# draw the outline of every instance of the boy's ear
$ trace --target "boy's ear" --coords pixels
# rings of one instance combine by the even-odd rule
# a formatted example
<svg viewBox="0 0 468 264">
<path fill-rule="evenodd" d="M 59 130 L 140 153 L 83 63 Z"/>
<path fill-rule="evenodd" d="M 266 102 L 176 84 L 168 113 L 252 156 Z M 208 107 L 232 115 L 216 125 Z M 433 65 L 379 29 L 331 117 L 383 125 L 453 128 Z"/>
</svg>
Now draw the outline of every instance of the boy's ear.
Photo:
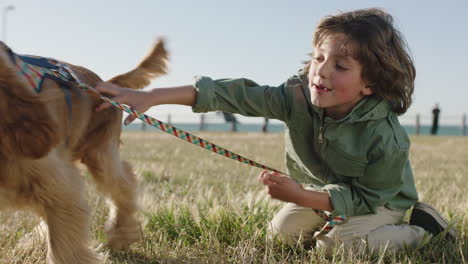
<svg viewBox="0 0 468 264">
<path fill-rule="evenodd" d="M 374 93 L 373 89 L 369 86 L 367 86 L 363 88 L 362 93 L 364 96 L 372 95 Z"/>
<path fill-rule="evenodd" d="M 57 129 L 57 123 L 52 117 L 46 104 L 29 86 L 24 79 L 19 75 L 17 70 L 10 60 L 4 49 L 0 48 L 0 150 L 0 154 L 5 157 L 17 157 L 40 158 L 47 154 L 59 141 L 59 135 Z"/>
</svg>

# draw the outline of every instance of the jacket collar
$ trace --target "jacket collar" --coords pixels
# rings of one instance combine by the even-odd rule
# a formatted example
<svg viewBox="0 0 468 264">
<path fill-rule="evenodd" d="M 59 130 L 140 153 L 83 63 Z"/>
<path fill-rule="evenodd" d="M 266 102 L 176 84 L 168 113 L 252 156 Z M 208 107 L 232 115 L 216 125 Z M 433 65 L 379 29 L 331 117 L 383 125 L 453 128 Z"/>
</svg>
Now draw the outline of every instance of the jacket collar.
<svg viewBox="0 0 468 264">
<path fill-rule="evenodd" d="M 374 94 L 375 95 L 368 96 L 361 100 L 352 110 L 347 116 L 339 120 L 335 120 L 335 122 L 360 122 L 372 120 L 376 120 L 386 118 L 391 111 L 391 107 L 389 103 L 383 99 L 378 97 Z M 310 91 L 308 87 L 308 79 L 306 69 L 299 70 L 298 76 L 305 96 L 310 108 L 319 115 L 322 120 L 324 113 L 324 109 L 316 106 L 311 103 L 311 98 Z"/>
</svg>

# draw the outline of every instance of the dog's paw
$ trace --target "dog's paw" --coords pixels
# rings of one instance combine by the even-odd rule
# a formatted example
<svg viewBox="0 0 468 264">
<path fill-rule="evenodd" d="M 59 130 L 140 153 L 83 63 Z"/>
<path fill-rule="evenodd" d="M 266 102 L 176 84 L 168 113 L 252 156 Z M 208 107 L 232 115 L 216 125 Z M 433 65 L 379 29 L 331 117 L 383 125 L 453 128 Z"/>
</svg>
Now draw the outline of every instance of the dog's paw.
<svg viewBox="0 0 468 264">
<path fill-rule="evenodd" d="M 108 245 L 114 250 L 124 250 L 128 248 L 130 244 L 142 239 L 139 223 L 135 219 L 131 219 L 124 224 L 117 224 L 113 221 L 109 221 L 106 225 L 106 232 L 108 240 Z"/>
</svg>

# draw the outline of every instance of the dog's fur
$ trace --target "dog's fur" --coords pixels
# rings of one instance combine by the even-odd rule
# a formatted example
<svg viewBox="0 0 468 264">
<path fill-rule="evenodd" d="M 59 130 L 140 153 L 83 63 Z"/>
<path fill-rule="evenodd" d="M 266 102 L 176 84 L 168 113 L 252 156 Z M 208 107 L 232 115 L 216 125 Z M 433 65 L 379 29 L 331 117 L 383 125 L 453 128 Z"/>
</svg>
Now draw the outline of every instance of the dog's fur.
<svg viewBox="0 0 468 264">
<path fill-rule="evenodd" d="M 140 231 L 136 216 L 137 204 L 136 200 L 137 184 L 135 176 L 129 164 L 120 158 L 119 151 L 122 112 L 114 107 L 98 113 L 93 110 L 100 103 L 98 98 L 82 91 L 76 86 L 71 87 L 72 101 L 72 117 L 70 121 L 63 92 L 55 81 L 48 79 L 43 83 L 43 92 L 36 94 L 17 70 L 8 56 L 6 45 L 0 44 L 0 209 L 11 208 L 31 210 L 39 215 L 46 230 L 46 237 L 48 248 L 47 263 L 102 263 L 103 257 L 91 248 L 90 223 L 84 189 L 84 179 L 75 165 L 78 160 L 86 165 L 99 190 L 108 196 L 110 203 L 109 219 L 106 224 L 106 232 L 109 245 L 115 249 L 123 249 L 140 238 Z M 114 77 L 110 81 L 116 84 L 136 89 L 142 88 L 149 84 L 151 78 L 156 77 L 166 72 L 167 53 L 163 45 L 163 41 L 159 41 L 148 56 L 133 71 Z M 93 88 L 101 80 L 96 74 L 82 67 L 68 64 L 82 81 Z"/>
</svg>

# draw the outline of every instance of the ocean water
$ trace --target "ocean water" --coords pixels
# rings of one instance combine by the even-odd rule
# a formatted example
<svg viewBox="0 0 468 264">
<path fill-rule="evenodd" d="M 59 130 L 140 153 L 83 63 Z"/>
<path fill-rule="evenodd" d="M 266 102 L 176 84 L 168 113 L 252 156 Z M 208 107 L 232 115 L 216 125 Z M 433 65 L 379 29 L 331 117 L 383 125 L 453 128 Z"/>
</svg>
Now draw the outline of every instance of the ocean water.
<svg viewBox="0 0 468 264">
<path fill-rule="evenodd" d="M 215 132 L 230 132 L 232 129 L 232 125 L 229 123 L 219 123 L 205 124 L 202 130 L 200 128 L 200 124 L 194 123 L 176 123 L 172 125 L 182 130 L 190 132 L 208 131 Z M 452 136 L 463 136 L 463 131 L 461 126 L 440 126 L 437 135 Z M 127 126 L 123 126 L 123 131 L 160 131 L 160 130 L 149 125 L 141 123 L 136 123 L 134 124 L 130 124 Z M 263 124 L 247 123 L 237 124 L 237 132 L 261 132 Z M 268 125 L 268 132 L 284 132 L 284 124 L 279 124 L 274 123 Z M 422 125 L 419 130 L 419 135 L 430 135 L 430 126 L 426 126 Z M 409 125 L 403 125 L 409 135 L 416 135 L 416 127 Z M 466 132 L 468 136 L 468 128 L 466 128 Z"/>
</svg>

